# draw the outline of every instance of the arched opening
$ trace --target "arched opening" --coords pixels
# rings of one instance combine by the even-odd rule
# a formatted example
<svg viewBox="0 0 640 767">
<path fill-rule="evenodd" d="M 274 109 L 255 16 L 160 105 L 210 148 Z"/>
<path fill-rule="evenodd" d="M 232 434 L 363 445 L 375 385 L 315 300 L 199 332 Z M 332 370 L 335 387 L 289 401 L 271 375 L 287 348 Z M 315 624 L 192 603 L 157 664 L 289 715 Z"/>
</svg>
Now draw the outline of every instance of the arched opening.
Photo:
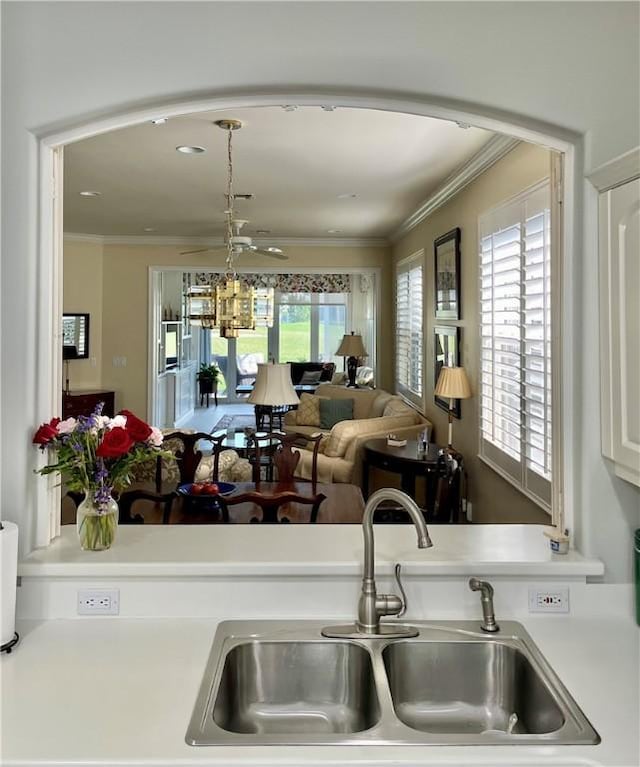
<svg viewBox="0 0 640 767">
<path fill-rule="evenodd" d="M 175 117 L 182 115 L 250 107 L 295 105 L 310 107 L 330 107 L 381 110 L 451 120 L 495 131 L 563 153 L 566 177 L 573 178 L 575 171 L 575 146 L 569 136 L 555 137 L 550 129 L 474 113 L 464 108 L 381 95 L 366 96 L 340 93 L 296 94 L 282 92 L 266 95 L 229 97 L 160 105 L 86 124 L 45 138 L 41 140 L 42 182 L 41 199 L 47 203 L 42 208 L 40 257 L 42 281 L 41 297 L 44 301 L 42 317 L 43 326 L 55 327 L 54 318 L 61 314 L 62 197 L 60 193 L 62 152 L 65 145 L 110 131 L 141 124 L 158 116 Z M 562 272 L 558 281 L 562 293 L 558 308 L 558 326 L 563 330 L 556 335 L 569 349 L 573 332 L 571 311 L 573 259 L 573 199 L 570 184 L 566 184 L 563 203 L 565 224 L 562 237 L 556 244 L 562 251 Z M 40 378 L 40 403 L 48 402 L 47 412 L 54 411 L 60 396 L 60 339 L 52 332 L 53 344 L 44 342 L 41 334 L 39 339 L 40 355 L 46 375 Z M 56 531 L 58 500 L 54 489 L 49 489 L 47 503 L 39 504 L 38 529 Z M 565 475 L 554 491 L 554 521 L 561 526 L 568 524 L 559 502 L 559 498 L 570 499 L 573 478 Z M 557 393 L 567 392 L 573 375 L 569 358 L 565 357 L 562 371 L 555 369 Z M 573 419 L 570 407 L 560 409 L 558 397 L 554 402 L 557 412 L 558 433 L 572 434 L 571 426 Z M 558 468 L 564 464 L 562 453 L 570 447 L 558 447 L 555 458 Z"/>
</svg>

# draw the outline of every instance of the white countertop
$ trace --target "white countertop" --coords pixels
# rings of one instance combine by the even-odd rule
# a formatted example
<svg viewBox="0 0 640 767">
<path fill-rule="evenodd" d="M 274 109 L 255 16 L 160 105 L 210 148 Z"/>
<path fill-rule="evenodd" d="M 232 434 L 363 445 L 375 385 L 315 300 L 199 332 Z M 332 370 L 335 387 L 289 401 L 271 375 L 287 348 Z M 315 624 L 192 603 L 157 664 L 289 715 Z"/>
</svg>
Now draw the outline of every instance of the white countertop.
<svg viewBox="0 0 640 767">
<path fill-rule="evenodd" d="M 526 628 L 601 736 L 603 742 L 597 746 L 420 747 L 390 746 L 360 747 L 189 747 L 183 740 L 216 628 L 216 621 L 199 619 L 167 620 L 101 619 L 34 621 L 20 623 L 21 643 L 10 656 L 2 656 L 2 763 L 7 767 L 33 765 L 139 765 L 215 765 L 219 767 L 270 765 L 284 767 L 306 765 L 395 765 L 500 765 L 536 767 L 543 765 L 608 765 L 618 767 L 636 767 L 640 760 L 638 745 L 638 679 L 639 631 L 630 619 L 594 619 L 551 616 L 524 621 Z"/>
<path fill-rule="evenodd" d="M 120 526 L 114 547 L 105 552 L 87 552 L 79 549 L 75 526 L 63 526 L 61 535 L 46 548 L 34 551 L 19 564 L 19 575 L 26 577 L 78 578 L 83 577 L 222 577 L 231 575 L 248 578 L 271 575 L 295 578 L 301 576 L 357 576 L 361 573 L 363 550 L 361 525 L 229 525 L 143 526 Z M 586 558 L 574 550 L 565 555 L 552 554 L 542 525 L 432 525 L 429 530 L 435 546 L 425 550 L 418 550 L 413 525 L 376 525 L 376 551 L 379 574 L 389 573 L 395 560 L 410 565 L 412 573 L 428 575 L 472 575 L 480 571 L 486 576 L 497 575 L 571 577 L 601 576 L 605 569 L 599 560 Z"/>
</svg>

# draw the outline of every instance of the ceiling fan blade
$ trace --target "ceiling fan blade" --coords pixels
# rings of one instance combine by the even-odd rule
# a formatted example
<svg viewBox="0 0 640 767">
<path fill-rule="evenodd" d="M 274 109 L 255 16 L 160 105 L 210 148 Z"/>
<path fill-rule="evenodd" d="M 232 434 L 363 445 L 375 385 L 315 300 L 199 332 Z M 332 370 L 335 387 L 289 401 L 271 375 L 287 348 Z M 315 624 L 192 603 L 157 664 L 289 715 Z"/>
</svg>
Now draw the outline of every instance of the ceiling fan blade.
<svg viewBox="0 0 640 767">
<path fill-rule="evenodd" d="M 180 252 L 179 255 L 186 255 L 197 254 L 210 251 L 214 249 L 212 248 L 203 248 L 199 249 Z"/>
<path fill-rule="evenodd" d="M 278 259 L 279 260 L 288 260 L 289 257 L 283 253 L 281 249 L 273 247 L 266 248 L 262 248 L 256 247 L 254 251 L 259 254 Z"/>
<path fill-rule="evenodd" d="M 216 247 L 210 247 L 208 248 L 204 248 L 193 250 L 180 252 L 179 255 L 186 255 L 197 254 L 207 252 L 214 252 L 224 250 L 226 253 L 226 248 Z"/>
</svg>

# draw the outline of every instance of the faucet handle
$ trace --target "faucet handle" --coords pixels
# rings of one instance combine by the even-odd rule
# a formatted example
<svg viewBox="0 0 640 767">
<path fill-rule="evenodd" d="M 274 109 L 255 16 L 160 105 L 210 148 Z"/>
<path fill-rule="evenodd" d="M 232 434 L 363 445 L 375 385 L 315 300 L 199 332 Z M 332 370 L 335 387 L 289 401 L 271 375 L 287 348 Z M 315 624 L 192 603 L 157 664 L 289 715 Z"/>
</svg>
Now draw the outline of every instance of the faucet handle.
<svg viewBox="0 0 640 767">
<path fill-rule="evenodd" d="M 396 615 L 397 618 L 402 617 L 406 613 L 407 605 L 407 600 L 406 596 L 401 580 L 401 563 L 396 563 L 394 570 L 395 577 L 401 596 L 401 607 L 400 611 Z"/>
</svg>

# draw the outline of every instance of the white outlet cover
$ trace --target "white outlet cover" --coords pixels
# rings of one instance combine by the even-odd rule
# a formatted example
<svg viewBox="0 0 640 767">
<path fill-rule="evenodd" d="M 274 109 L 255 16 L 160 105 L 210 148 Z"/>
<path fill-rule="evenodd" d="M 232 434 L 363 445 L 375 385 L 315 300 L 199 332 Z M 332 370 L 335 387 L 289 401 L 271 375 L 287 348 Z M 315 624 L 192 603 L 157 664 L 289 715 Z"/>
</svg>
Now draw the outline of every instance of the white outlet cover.
<svg viewBox="0 0 640 767">
<path fill-rule="evenodd" d="M 569 613 L 570 609 L 569 604 L 569 586 L 555 586 L 543 585 L 529 587 L 529 612 L 534 613 Z"/>
<path fill-rule="evenodd" d="M 77 611 L 78 615 L 119 615 L 119 589 L 86 589 L 88 590 L 78 590 Z"/>
</svg>

